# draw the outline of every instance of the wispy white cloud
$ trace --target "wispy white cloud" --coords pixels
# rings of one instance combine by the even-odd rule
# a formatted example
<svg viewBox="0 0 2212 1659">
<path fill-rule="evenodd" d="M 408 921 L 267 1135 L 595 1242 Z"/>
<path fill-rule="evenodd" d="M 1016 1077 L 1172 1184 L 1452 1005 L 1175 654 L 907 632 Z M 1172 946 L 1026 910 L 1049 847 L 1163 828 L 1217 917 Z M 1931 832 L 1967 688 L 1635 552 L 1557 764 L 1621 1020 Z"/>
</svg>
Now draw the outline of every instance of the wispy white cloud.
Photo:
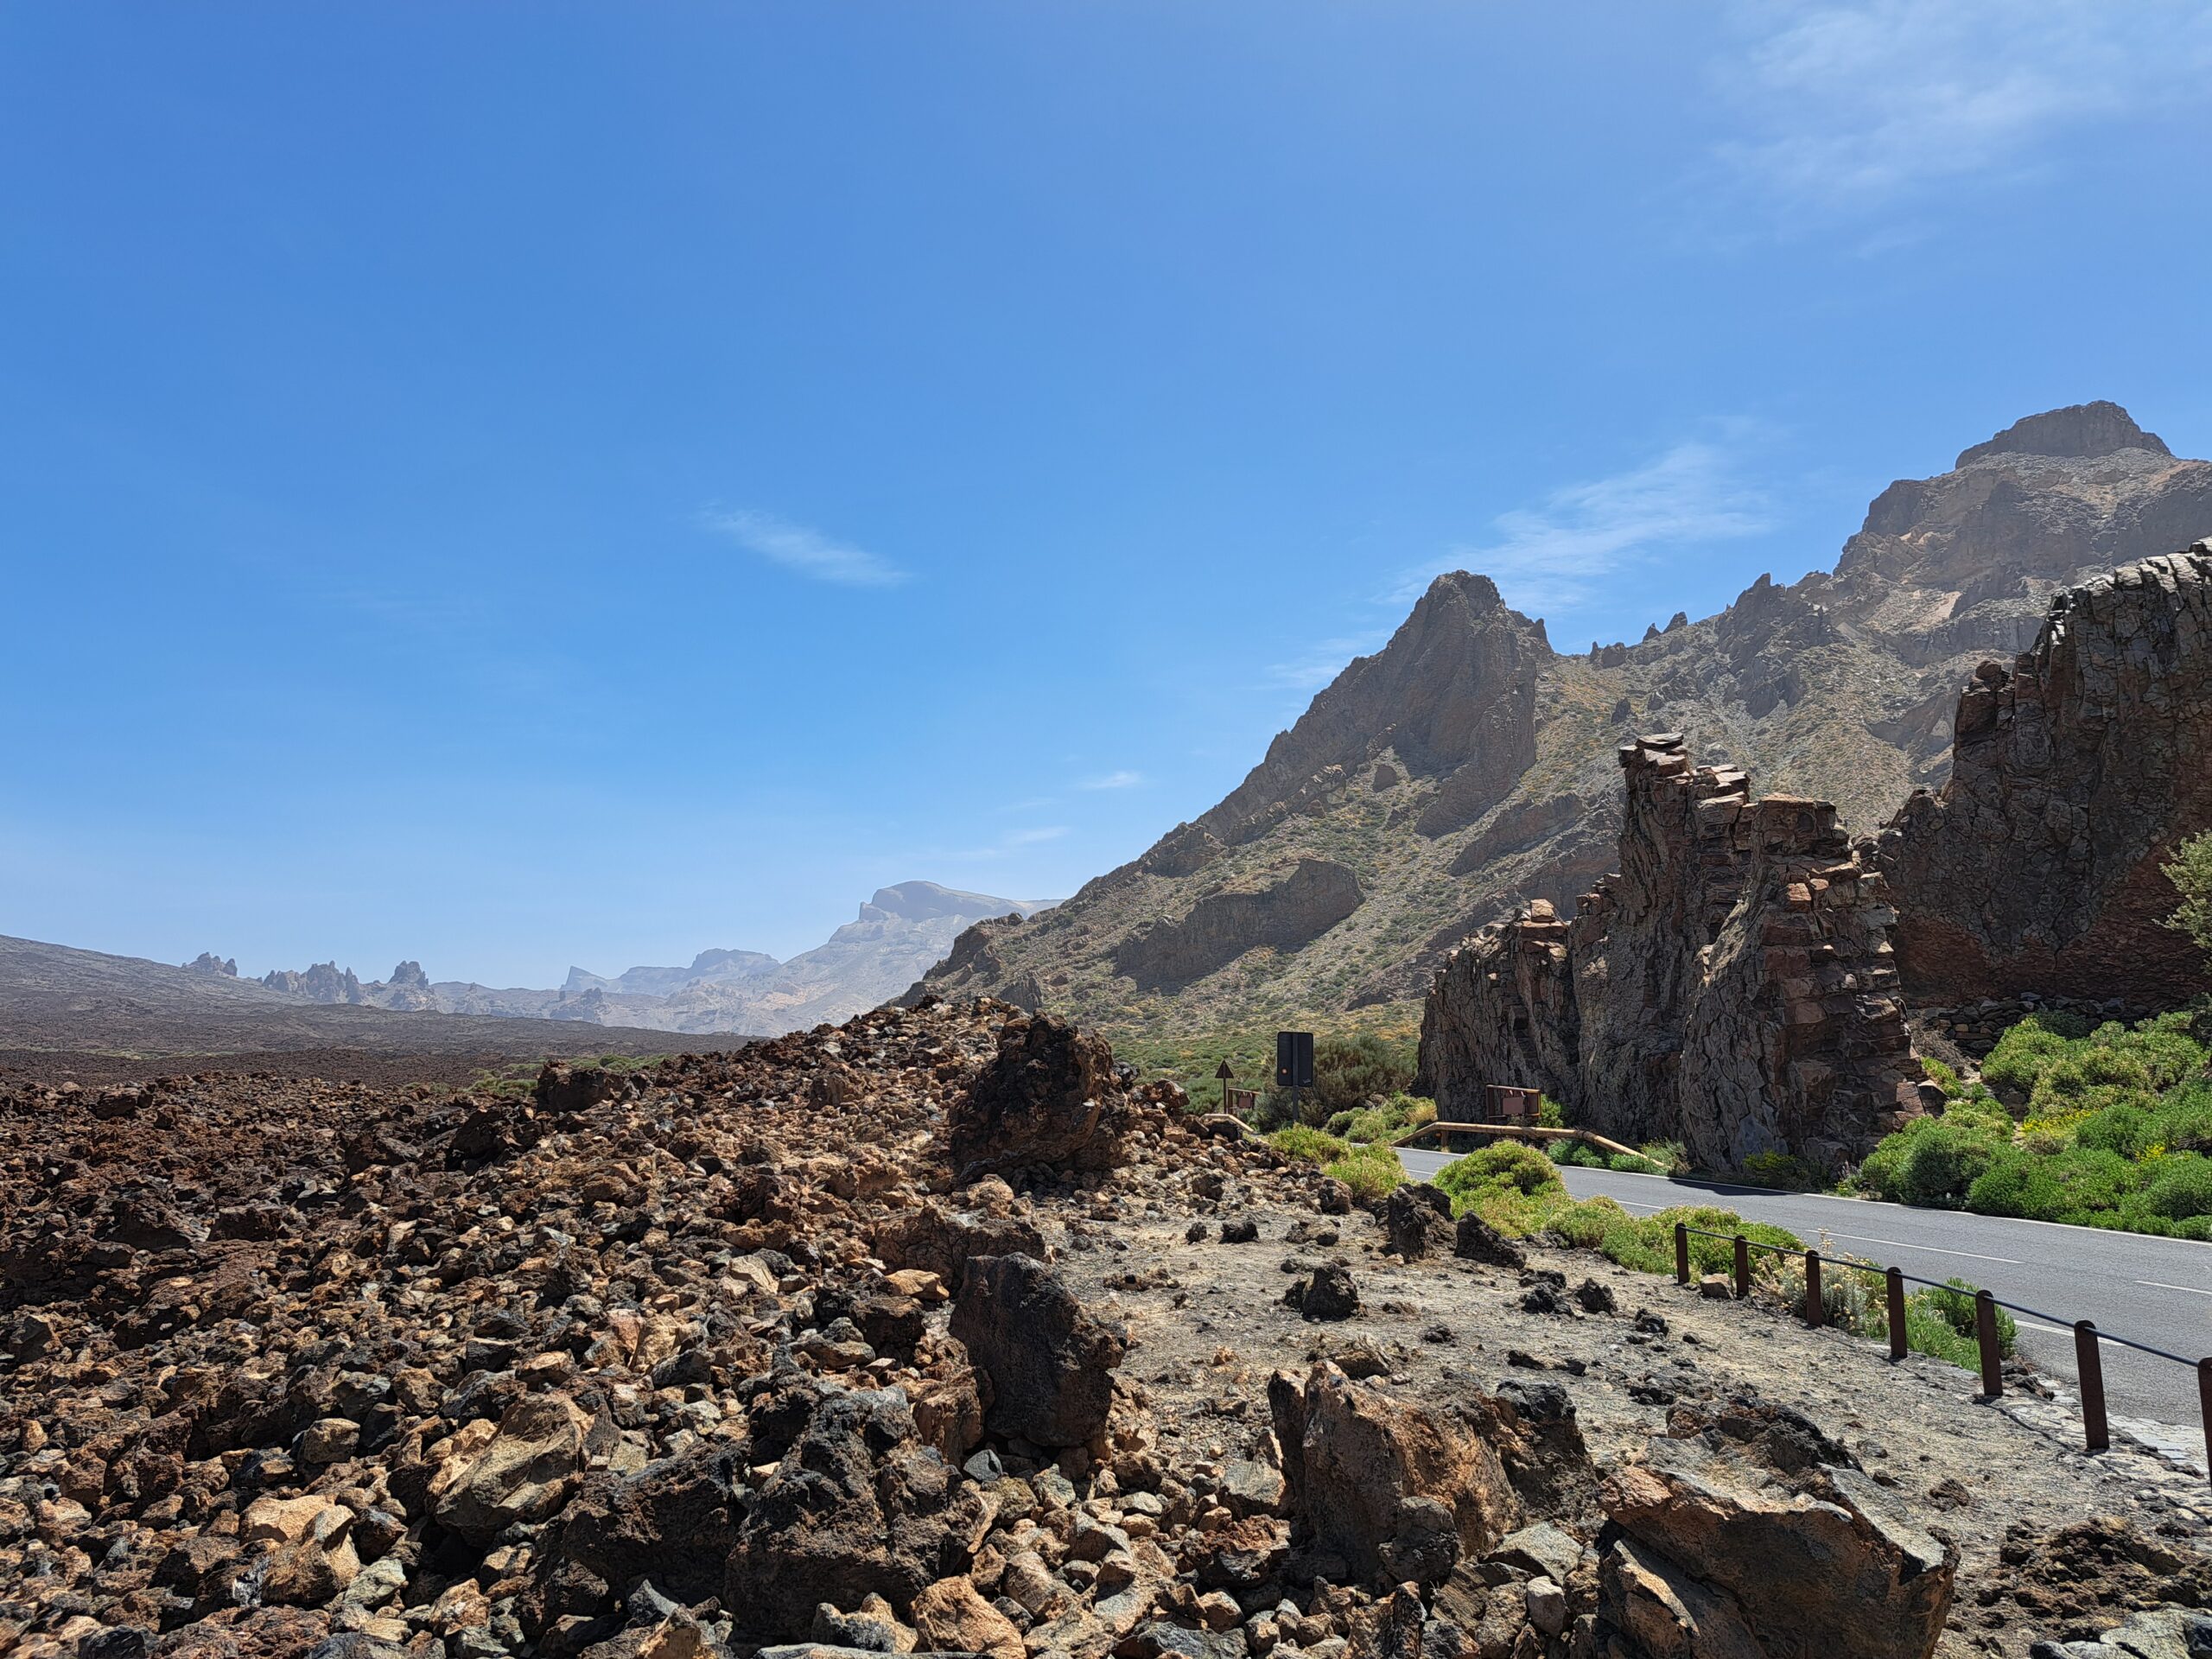
<svg viewBox="0 0 2212 1659">
<path fill-rule="evenodd" d="M 842 586 L 878 588 L 899 585 L 911 579 L 911 574 L 873 552 L 831 539 L 817 531 L 756 510 L 709 512 L 705 522 L 749 551 L 809 577 Z"/>
<path fill-rule="evenodd" d="M 1025 846 L 1061 838 L 1069 833 L 1068 827 L 1063 824 L 1035 827 L 1013 831 L 1004 838 L 1004 844 L 1009 847 Z"/>
<path fill-rule="evenodd" d="M 1109 791 L 1127 789 L 1140 786 L 1146 781 L 1142 773 L 1135 770 L 1122 769 L 1079 781 L 1077 787 L 1086 791 Z"/>
<path fill-rule="evenodd" d="M 1316 691 L 1334 680 L 1354 658 L 1375 652 L 1388 641 L 1389 629 L 1379 628 L 1358 634 L 1342 636 L 1318 641 L 1297 657 L 1268 665 L 1266 676 L 1270 685 L 1296 691 Z M 1402 604 L 1404 597 L 1394 589 L 1387 601 L 1394 605 Z"/>
<path fill-rule="evenodd" d="M 2044 160 L 2053 142 L 2088 124 L 2157 113 L 2201 97 L 2203 75 L 2212 68 L 2212 10 L 2194 0 L 1869 0 L 1810 6 L 1778 0 L 1748 0 L 1735 13 L 1743 46 L 1714 68 L 1721 92 L 1745 117 L 1751 131 L 1716 148 L 1723 168 L 1796 208 L 1826 213 L 1879 207 L 1946 181 L 2031 168 Z"/>
<path fill-rule="evenodd" d="M 1676 444 L 1647 463 L 1613 475 L 1569 485 L 1552 492 L 1540 505 L 1501 513 L 1486 539 L 1452 547 L 1443 557 L 1411 570 L 1389 596 L 1402 604 L 1442 571 L 1462 569 L 1491 576 L 1508 603 L 1527 613 L 1552 616 L 1587 607 L 1626 568 L 1671 550 L 1758 534 L 1770 526 L 1764 495 L 1739 472 L 1736 452 L 1751 429 L 1739 422 L 1728 429 L 1738 442 L 1686 441 Z"/>
</svg>

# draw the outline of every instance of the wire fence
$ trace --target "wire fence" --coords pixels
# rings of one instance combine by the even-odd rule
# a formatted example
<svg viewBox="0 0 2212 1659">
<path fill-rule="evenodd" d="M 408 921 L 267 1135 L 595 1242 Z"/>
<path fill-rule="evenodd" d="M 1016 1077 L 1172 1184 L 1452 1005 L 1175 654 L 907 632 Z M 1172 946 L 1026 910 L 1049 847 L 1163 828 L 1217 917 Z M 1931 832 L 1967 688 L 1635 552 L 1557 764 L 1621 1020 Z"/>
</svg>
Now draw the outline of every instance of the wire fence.
<svg viewBox="0 0 2212 1659">
<path fill-rule="evenodd" d="M 2212 1476 L 2212 1357 L 2192 1359 L 2131 1338 L 2100 1331 L 2089 1319 L 2073 1320 L 1999 1299 L 1986 1288 L 1973 1292 L 1976 1341 L 1983 1395 L 1993 1400 L 2004 1393 L 1999 1308 L 2070 1330 L 2074 1337 L 2086 1446 L 2093 1453 L 2110 1448 L 2101 1348 L 2106 1341 L 2191 1369 L 2196 1376 L 2209 1476 Z M 1904 1273 L 1901 1269 L 1846 1257 L 1823 1257 L 1818 1250 L 1771 1245 L 1732 1234 L 1694 1228 L 1679 1222 L 1674 1224 L 1676 1279 L 1686 1286 L 1692 1281 L 1689 1239 L 1694 1236 L 1733 1243 L 1732 1289 L 1737 1299 L 1748 1299 L 1752 1293 L 1751 1254 L 1754 1250 L 1804 1260 L 1806 1284 L 1802 1317 L 1815 1328 L 1827 1323 L 1822 1281 L 1824 1267 L 1882 1277 L 1885 1282 L 1885 1312 L 1891 1358 L 1902 1361 L 1909 1351 L 1905 1286 L 1908 1282 L 1960 1296 L 1967 1294 L 1959 1287 Z"/>
</svg>

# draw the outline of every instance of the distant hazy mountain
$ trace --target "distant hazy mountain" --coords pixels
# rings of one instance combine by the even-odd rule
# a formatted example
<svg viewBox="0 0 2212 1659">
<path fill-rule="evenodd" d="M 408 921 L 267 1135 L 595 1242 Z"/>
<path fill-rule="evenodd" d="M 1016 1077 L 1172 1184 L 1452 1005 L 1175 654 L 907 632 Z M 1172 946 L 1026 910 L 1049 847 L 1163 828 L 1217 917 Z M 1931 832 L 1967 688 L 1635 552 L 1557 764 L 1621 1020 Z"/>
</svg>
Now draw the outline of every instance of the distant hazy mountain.
<svg viewBox="0 0 2212 1659">
<path fill-rule="evenodd" d="M 893 998 L 945 955 L 957 934 L 980 919 L 1036 913 L 1044 903 L 992 897 L 917 880 L 882 888 L 823 944 L 783 963 L 763 952 L 727 949 L 703 950 L 689 966 L 633 966 L 615 976 L 601 976 L 573 965 L 558 989 L 489 987 L 468 982 L 430 982 L 418 963 L 402 962 L 387 980 L 364 982 L 334 962 L 265 975 L 260 986 L 285 996 L 318 1004 L 353 1004 L 394 1010 L 568 1020 L 691 1033 L 730 1033 L 770 1035 L 844 1020 Z M 223 971 L 209 954 L 190 968 L 201 975 Z"/>
<path fill-rule="evenodd" d="M 561 1055 L 654 1052 L 669 1046 L 659 1032 L 592 1028 L 517 1019 L 470 1019 L 435 1012 L 417 1017 L 375 1006 L 327 1005 L 235 975 L 234 964 L 209 957 L 181 967 L 0 935 L 0 1065 L 12 1071 L 48 1064 L 41 1057 L 239 1057 L 313 1052 L 322 1055 L 321 1075 L 343 1075 L 380 1057 L 465 1056 L 459 1074 L 505 1059 Z M 727 1047 L 734 1039 L 726 1035 L 698 1046 Z M 330 970 L 340 985 L 352 977 Z"/>
</svg>

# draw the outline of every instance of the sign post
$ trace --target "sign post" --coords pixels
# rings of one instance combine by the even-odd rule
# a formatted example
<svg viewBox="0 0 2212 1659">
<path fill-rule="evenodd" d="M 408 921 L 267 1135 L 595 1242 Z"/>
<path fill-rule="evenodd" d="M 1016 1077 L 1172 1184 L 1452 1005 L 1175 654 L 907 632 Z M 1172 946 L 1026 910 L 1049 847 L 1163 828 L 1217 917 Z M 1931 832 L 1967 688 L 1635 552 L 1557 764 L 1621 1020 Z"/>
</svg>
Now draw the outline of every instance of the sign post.
<svg viewBox="0 0 2212 1659">
<path fill-rule="evenodd" d="M 1297 1116 L 1298 1091 L 1314 1085 L 1314 1038 L 1311 1032 L 1279 1031 L 1276 1039 L 1275 1082 L 1278 1088 L 1289 1090 L 1293 1094 L 1294 1118 Z"/>
<path fill-rule="evenodd" d="M 1225 1058 L 1218 1065 L 1216 1075 L 1221 1084 L 1221 1109 L 1224 1112 L 1229 1111 L 1230 1083 L 1236 1075 Z"/>
</svg>

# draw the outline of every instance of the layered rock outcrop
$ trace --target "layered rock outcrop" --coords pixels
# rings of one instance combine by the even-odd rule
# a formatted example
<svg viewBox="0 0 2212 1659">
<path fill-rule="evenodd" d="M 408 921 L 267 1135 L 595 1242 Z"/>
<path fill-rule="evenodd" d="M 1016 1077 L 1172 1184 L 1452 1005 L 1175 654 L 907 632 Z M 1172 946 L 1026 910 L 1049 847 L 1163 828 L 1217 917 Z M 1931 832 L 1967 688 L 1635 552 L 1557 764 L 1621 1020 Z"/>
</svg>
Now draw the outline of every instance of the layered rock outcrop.
<svg viewBox="0 0 2212 1659">
<path fill-rule="evenodd" d="M 1356 911 L 1363 895 L 1354 872 L 1332 861 L 1306 857 L 1286 871 L 1269 871 L 1253 882 L 1205 897 L 1181 919 L 1155 923 L 1134 933 L 1116 952 L 1116 967 L 1144 988 L 1170 989 L 1183 985 L 1262 945 L 1293 950 L 1319 937 Z"/>
<path fill-rule="evenodd" d="M 1737 1167 L 1758 1153 L 1791 1154 L 1824 1169 L 1851 1160 L 1916 1111 L 1920 1067 L 1910 1052 L 1889 937 L 1893 920 L 1879 876 L 1855 855 L 1830 804 L 1782 795 L 1753 799 L 1744 771 L 1694 765 L 1680 734 L 1664 733 L 1623 747 L 1627 804 L 1618 869 L 1583 898 L 1571 923 L 1544 900 L 1469 942 L 1435 976 L 1424 1012 L 1418 1090 L 1433 1095 L 1445 1118 L 1475 1116 L 1485 1083 L 1541 1087 L 1565 1104 L 1575 1122 L 1624 1141 L 1680 1138 L 1707 1166 Z"/>
<path fill-rule="evenodd" d="M 1938 792 L 1916 791 L 1881 836 L 1877 859 L 1897 899 L 1898 966 L 1914 995 L 1948 1001 L 2021 991 L 2171 1007 L 2206 988 L 2202 954 L 2162 923 L 2178 900 L 2161 870 L 2181 840 L 2212 826 L 2212 539 L 2178 553 L 2136 563 L 2060 594 L 2034 644 L 2010 669 L 1985 662 L 1958 701 L 1952 774 Z"/>
</svg>

